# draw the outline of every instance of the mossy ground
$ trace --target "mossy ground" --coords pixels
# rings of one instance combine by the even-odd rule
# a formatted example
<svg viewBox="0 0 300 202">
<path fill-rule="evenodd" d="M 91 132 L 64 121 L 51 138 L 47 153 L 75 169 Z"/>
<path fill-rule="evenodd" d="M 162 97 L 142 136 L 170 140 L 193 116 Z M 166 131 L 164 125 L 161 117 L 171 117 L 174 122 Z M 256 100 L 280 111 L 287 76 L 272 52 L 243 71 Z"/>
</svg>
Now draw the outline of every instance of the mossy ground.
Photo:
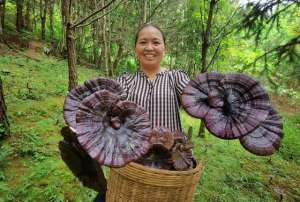
<svg viewBox="0 0 300 202">
<path fill-rule="evenodd" d="M 11 130 L 11 136 L 0 142 L 0 201 L 31 201 L 92 201 L 96 193 L 84 187 L 80 183 L 72 174 L 61 159 L 58 148 L 58 142 L 62 139 L 59 133 L 61 127 L 65 125 L 62 115 L 62 109 L 64 98 L 67 93 L 67 81 L 68 77 L 66 61 L 40 55 L 36 58 L 32 59 L 22 52 L 0 55 L 0 75 L 4 83 L 4 90 Z M 280 151 L 271 157 L 257 157 L 244 150 L 238 141 L 223 141 L 207 133 L 203 139 L 196 136 L 200 120 L 190 118 L 186 113 L 182 112 L 182 122 L 186 131 L 189 126 L 194 127 L 193 141 L 195 145 L 194 153 L 203 163 L 205 167 L 195 194 L 195 201 L 276 201 L 282 199 L 286 201 L 300 201 L 300 114 L 298 109 L 293 113 L 280 112 L 284 121 L 284 138 Z M 78 67 L 80 84 L 85 80 L 98 76 L 101 71 Z"/>
</svg>

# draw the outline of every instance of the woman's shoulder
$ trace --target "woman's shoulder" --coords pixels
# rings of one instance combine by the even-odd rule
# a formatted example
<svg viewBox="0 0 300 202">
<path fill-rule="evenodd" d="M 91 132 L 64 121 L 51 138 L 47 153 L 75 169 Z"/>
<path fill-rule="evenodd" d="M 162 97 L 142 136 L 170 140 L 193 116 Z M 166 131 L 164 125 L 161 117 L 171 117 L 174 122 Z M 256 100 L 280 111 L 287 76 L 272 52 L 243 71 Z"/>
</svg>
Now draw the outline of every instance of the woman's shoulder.
<svg viewBox="0 0 300 202">
<path fill-rule="evenodd" d="M 124 83 L 124 82 L 128 84 L 129 83 L 134 79 L 135 75 L 134 73 L 133 73 L 124 72 L 122 73 L 118 76 L 117 76 L 115 80 L 119 82 Z"/>
<path fill-rule="evenodd" d="M 176 78 L 179 77 L 185 76 L 185 77 L 189 75 L 183 70 L 181 69 L 170 69 L 172 70 L 168 69 L 170 70 L 165 70 L 165 72 L 166 72 L 170 75 Z"/>
</svg>

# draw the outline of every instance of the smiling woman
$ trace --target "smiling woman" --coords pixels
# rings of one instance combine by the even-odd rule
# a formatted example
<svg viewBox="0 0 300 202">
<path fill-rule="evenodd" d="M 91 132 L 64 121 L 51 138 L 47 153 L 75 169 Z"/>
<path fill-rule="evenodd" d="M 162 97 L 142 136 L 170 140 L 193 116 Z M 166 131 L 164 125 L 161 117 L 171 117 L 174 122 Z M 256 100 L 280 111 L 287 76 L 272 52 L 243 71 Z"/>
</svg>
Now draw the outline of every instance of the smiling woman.
<svg viewBox="0 0 300 202">
<path fill-rule="evenodd" d="M 160 62 L 162 59 L 165 53 L 165 38 L 163 33 L 159 28 L 155 26 L 150 24 L 146 24 L 137 32 L 136 37 L 135 44 L 135 48 L 136 56 L 140 64 L 140 68 L 145 72 L 147 76 L 149 76 L 150 80 L 154 80 L 156 76 L 156 74 L 160 72 L 161 70 L 160 66 Z"/>
<path fill-rule="evenodd" d="M 179 116 L 180 97 L 183 89 L 189 81 L 188 76 L 183 71 L 177 70 L 163 70 L 160 65 L 161 61 L 165 54 L 165 36 L 160 28 L 151 24 L 145 24 L 136 32 L 135 49 L 136 56 L 139 63 L 139 70 L 134 74 L 124 74 L 118 77 L 117 80 L 124 89 L 128 100 L 132 101 L 143 107 L 149 113 L 152 124 L 152 127 L 164 127 L 169 129 L 172 131 L 179 130 L 181 131 L 180 117 Z"/>
</svg>

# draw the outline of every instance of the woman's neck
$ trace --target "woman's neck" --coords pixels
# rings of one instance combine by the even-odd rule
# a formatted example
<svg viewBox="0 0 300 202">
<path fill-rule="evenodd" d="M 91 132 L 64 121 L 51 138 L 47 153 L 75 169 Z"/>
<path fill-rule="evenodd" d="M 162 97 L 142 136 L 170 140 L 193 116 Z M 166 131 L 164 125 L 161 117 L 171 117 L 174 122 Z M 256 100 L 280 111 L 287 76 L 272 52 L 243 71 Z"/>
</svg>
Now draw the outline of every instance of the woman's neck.
<svg viewBox="0 0 300 202">
<path fill-rule="evenodd" d="M 150 80 L 154 80 L 156 78 L 157 74 L 161 72 L 161 69 L 159 65 L 157 68 L 150 68 L 152 69 L 148 68 L 145 68 L 141 66 L 141 70 L 147 75 Z"/>
</svg>

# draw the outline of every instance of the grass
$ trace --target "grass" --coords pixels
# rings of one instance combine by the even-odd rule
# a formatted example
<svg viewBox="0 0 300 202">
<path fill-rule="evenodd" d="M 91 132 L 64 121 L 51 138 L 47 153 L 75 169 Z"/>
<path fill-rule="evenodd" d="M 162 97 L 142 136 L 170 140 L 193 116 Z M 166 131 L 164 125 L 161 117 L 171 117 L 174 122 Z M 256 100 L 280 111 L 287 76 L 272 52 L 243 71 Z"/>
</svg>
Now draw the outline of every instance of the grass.
<svg viewBox="0 0 300 202">
<path fill-rule="evenodd" d="M 62 116 L 62 109 L 64 98 L 67 93 L 67 65 L 65 61 L 42 56 L 39 61 L 29 59 L 21 54 L 12 55 L 0 56 L 0 75 L 4 83 L 5 97 L 8 109 L 8 115 L 11 127 L 11 136 L 0 142 L 0 202 L 33 201 L 92 201 L 96 193 L 84 187 L 80 183 L 72 174 L 61 159 L 58 149 L 58 142 L 62 139 L 59 133 L 60 128 L 65 125 Z M 199 121 L 190 117 L 182 111 L 182 122 L 185 129 L 190 125 L 194 128 L 194 134 L 193 141 L 195 145 L 194 154 L 206 165 L 195 195 L 195 201 L 277 201 L 283 197 L 283 201 L 300 201 L 300 114 L 289 114 L 282 112 L 284 123 L 284 131 L 285 135 L 280 151 L 271 157 L 257 157 L 244 150 L 238 141 L 225 141 L 208 134 L 202 139 L 196 137 Z M 80 83 L 98 75 L 100 71 L 78 67 Z"/>
</svg>

